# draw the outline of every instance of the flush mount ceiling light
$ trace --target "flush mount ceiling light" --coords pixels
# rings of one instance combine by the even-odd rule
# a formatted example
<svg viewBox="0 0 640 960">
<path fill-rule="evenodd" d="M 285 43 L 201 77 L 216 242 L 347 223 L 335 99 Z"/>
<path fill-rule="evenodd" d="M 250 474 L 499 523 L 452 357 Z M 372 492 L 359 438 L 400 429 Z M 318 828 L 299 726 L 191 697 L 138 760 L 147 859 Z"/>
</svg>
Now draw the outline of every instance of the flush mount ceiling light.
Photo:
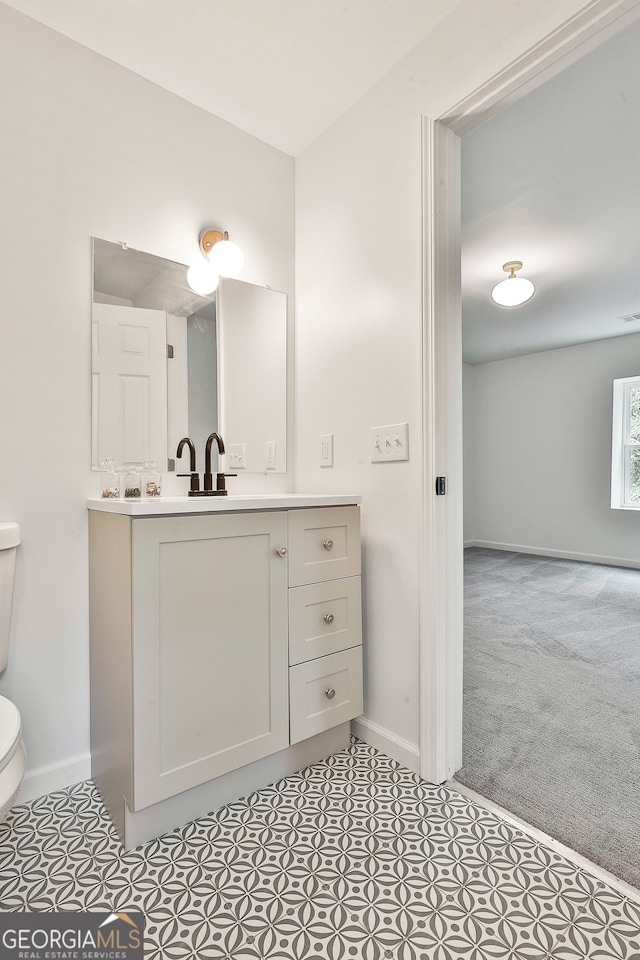
<svg viewBox="0 0 640 960">
<path fill-rule="evenodd" d="M 515 306 L 523 304 L 533 296 L 535 289 L 534 285 L 530 280 L 516 276 L 516 271 L 521 270 L 523 265 L 521 261 L 509 261 L 503 265 L 503 270 L 510 274 L 507 278 L 496 285 L 492 291 L 491 296 L 495 303 L 502 306 Z"/>
<path fill-rule="evenodd" d="M 199 247 L 203 258 L 190 266 L 187 272 L 187 281 L 192 289 L 201 296 L 212 294 L 217 288 L 220 277 L 234 278 L 238 276 L 242 269 L 244 258 L 240 248 L 234 243 L 230 241 L 228 232 L 222 233 L 216 230 L 208 229 L 201 234 L 199 240 Z"/>
</svg>

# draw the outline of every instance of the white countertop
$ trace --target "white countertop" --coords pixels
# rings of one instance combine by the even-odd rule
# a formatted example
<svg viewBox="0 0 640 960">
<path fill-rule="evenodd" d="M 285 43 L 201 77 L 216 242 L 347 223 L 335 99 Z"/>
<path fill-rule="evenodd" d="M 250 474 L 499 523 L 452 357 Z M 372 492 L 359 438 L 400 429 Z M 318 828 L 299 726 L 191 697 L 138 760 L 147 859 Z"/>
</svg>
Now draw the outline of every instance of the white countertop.
<svg viewBox="0 0 640 960">
<path fill-rule="evenodd" d="M 91 498 L 87 501 L 88 509 L 132 516 L 155 516 L 185 514 L 287 509 L 361 504 L 362 496 L 327 494 L 259 494 L 257 495 L 230 495 L 223 497 L 164 497 L 137 500 Z"/>
</svg>

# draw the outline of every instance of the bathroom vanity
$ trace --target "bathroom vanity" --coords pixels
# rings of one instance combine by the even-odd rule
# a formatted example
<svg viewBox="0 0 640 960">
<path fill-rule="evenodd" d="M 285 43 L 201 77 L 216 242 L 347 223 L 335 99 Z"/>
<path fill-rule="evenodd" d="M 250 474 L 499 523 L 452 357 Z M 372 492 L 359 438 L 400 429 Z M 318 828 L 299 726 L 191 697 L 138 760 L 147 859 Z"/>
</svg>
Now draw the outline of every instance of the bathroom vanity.
<svg viewBox="0 0 640 960">
<path fill-rule="evenodd" d="M 125 847 L 130 848 L 341 749 L 349 743 L 350 720 L 362 713 L 361 553 L 358 497 L 278 495 L 253 497 L 161 498 L 156 501 L 90 500 L 91 745 L 93 777 Z"/>
</svg>

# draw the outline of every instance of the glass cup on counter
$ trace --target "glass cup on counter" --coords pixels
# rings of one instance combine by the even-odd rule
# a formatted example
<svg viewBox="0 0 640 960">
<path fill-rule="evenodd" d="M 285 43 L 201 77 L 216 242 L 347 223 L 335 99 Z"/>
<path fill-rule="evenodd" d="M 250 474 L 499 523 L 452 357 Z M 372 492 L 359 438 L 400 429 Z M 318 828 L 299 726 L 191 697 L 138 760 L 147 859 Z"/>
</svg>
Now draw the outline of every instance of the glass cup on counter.
<svg viewBox="0 0 640 960">
<path fill-rule="evenodd" d="M 141 474 L 135 466 L 131 466 L 126 469 L 123 483 L 125 499 L 141 499 Z"/>
<path fill-rule="evenodd" d="M 120 494 L 120 488 L 119 477 L 114 466 L 114 459 L 111 457 L 100 459 L 101 479 L 101 497 L 112 499 L 119 498 Z"/>
<path fill-rule="evenodd" d="M 158 470 L 156 461 L 152 459 L 144 461 L 142 476 L 142 492 L 144 498 L 155 498 L 161 496 L 162 482 L 162 478 L 161 474 Z"/>
</svg>

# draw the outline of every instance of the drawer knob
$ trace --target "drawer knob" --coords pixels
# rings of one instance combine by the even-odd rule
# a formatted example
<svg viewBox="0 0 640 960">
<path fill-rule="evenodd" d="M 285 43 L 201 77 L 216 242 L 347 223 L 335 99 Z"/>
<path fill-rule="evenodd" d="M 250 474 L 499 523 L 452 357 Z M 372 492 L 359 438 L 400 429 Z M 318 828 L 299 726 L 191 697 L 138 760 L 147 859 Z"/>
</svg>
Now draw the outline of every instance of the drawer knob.
<svg viewBox="0 0 640 960">
<path fill-rule="evenodd" d="M 323 542 L 323 546 L 326 550 L 330 550 L 333 548 L 334 544 L 333 540 L 329 539 Z"/>
<path fill-rule="evenodd" d="M 335 618 L 333 614 L 331 613 L 327 613 L 323 618 L 326 623 L 329 624 L 333 623 Z"/>
<path fill-rule="evenodd" d="M 276 548 L 275 553 L 280 557 L 285 557 L 287 554 L 287 548 L 283 546 L 279 546 L 281 547 Z"/>
<path fill-rule="evenodd" d="M 325 691 L 325 694 L 328 699 L 333 699 L 335 695 L 335 689 L 331 688 L 327 688 Z"/>
</svg>

